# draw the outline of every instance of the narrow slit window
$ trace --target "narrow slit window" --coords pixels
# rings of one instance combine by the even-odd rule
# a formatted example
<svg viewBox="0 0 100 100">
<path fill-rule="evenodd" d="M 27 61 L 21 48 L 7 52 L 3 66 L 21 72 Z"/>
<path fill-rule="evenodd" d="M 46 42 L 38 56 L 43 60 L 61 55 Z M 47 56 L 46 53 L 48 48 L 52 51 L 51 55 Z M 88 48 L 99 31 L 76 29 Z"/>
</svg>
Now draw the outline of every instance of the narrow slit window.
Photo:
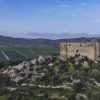
<svg viewBox="0 0 100 100">
<path fill-rule="evenodd" d="M 76 54 L 77 53 L 80 51 L 76 50 Z"/>
</svg>

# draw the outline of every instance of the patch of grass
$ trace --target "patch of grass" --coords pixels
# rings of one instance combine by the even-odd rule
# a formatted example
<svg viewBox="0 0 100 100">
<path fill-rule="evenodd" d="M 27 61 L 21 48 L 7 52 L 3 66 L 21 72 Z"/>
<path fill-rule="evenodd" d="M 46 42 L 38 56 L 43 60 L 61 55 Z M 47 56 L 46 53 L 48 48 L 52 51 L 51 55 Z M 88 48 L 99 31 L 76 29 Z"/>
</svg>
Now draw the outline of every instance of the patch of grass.
<svg viewBox="0 0 100 100">
<path fill-rule="evenodd" d="M 8 96 L 7 96 L 3 95 L 5 96 L 0 96 L 0 100 L 8 100 Z"/>
</svg>

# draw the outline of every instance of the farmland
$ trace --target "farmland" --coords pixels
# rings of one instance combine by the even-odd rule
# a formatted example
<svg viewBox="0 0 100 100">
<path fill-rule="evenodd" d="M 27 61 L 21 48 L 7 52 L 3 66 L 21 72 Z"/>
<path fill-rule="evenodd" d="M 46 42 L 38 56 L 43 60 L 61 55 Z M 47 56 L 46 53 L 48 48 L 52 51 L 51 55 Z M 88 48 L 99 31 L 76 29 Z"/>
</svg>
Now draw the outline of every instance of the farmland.
<svg viewBox="0 0 100 100">
<path fill-rule="evenodd" d="M 54 54 L 58 55 L 59 53 L 59 48 L 54 46 L 48 45 L 36 45 L 38 46 L 34 45 L 36 46 L 31 45 L 29 46 L 0 46 L 0 62 L 5 61 L 21 61 L 29 59 L 33 59 L 33 58 L 38 56 L 39 55 L 43 54 L 44 55 Z"/>
</svg>

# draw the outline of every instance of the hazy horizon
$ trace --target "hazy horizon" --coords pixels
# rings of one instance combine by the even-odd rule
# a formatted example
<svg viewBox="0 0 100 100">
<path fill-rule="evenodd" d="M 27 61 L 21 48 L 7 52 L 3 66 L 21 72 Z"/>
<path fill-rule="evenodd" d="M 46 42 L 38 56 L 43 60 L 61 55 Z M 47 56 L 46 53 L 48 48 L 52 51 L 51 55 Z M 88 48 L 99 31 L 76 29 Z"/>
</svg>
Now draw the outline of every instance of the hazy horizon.
<svg viewBox="0 0 100 100">
<path fill-rule="evenodd" d="M 85 38 L 93 38 L 100 37 L 100 34 L 95 34 L 81 33 L 75 33 L 77 34 L 71 33 L 58 33 L 60 34 L 52 33 L 47 33 L 49 34 L 43 33 L 10 33 L 6 34 L 8 33 L 2 33 L 4 34 L 0 34 L 2 36 L 10 37 L 15 38 L 19 38 L 32 39 L 49 39 L 53 40 L 62 39 L 67 39 L 80 38 L 84 37 Z M 21 35 L 18 35 L 19 34 Z"/>
</svg>

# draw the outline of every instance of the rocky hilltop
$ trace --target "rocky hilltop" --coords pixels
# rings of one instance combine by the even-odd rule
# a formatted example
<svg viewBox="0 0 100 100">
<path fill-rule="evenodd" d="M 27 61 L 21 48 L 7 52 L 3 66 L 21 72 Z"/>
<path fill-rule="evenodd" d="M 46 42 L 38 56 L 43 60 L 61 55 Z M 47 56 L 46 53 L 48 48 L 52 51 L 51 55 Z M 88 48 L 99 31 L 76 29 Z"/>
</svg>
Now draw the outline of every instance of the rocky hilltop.
<svg viewBox="0 0 100 100">
<path fill-rule="evenodd" d="M 98 61 L 94 61 L 83 56 L 77 55 L 74 57 L 72 57 L 64 61 L 59 58 L 60 57 L 48 56 L 40 56 L 34 59 L 29 61 L 25 61 L 20 64 L 16 66 L 9 66 L 9 68 L 1 70 L 1 76 L 5 77 L 5 74 L 8 78 L 6 79 L 10 80 L 9 83 L 10 84 L 4 87 L 6 87 L 6 91 L 10 96 L 11 99 L 12 97 L 13 96 L 11 95 L 16 94 L 15 97 L 16 98 L 16 95 L 22 94 L 22 95 L 26 94 L 27 98 L 33 98 L 35 94 L 36 100 L 41 100 L 37 98 L 46 98 L 42 100 L 47 100 L 48 97 L 51 100 L 100 100 L 100 62 Z M 2 95 L 8 98 L 10 97 L 5 94 L 6 95 Z M 4 86 L 4 85 L 0 84 L 3 86 Z"/>
</svg>

